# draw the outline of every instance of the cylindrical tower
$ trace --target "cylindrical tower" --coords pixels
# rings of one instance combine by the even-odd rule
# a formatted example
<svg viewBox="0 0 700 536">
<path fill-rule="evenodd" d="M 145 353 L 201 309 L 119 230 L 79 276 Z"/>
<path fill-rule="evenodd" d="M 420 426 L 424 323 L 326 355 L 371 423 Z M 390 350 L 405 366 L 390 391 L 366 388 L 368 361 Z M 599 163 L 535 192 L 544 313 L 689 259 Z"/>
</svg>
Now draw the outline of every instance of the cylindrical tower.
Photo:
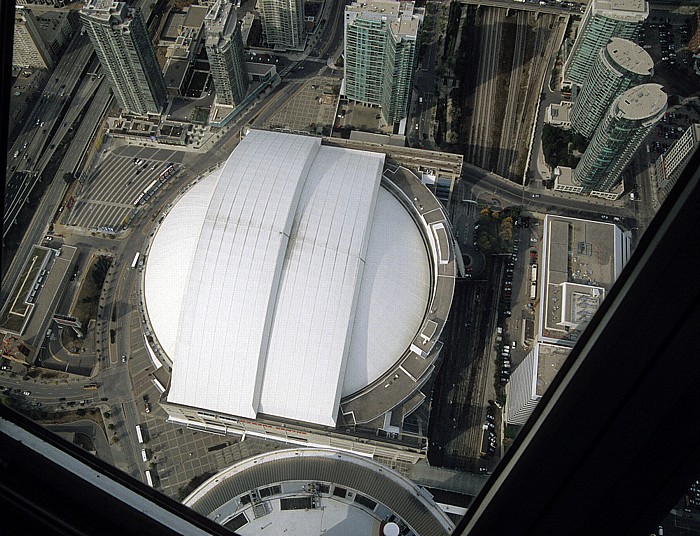
<svg viewBox="0 0 700 536">
<path fill-rule="evenodd" d="M 653 61 L 649 54 L 640 46 L 628 40 L 617 38 L 612 38 L 605 47 L 601 48 L 595 62 L 582 87 L 577 100 L 571 112 L 571 123 L 574 130 L 587 138 L 591 137 L 610 105 L 617 96 L 631 88 L 647 82 L 653 74 Z"/>
<path fill-rule="evenodd" d="M 608 191 L 619 182 L 622 173 L 631 160 L 638 147 L 654 125 L 663 115 L 667 107 L 667 97 L 660 84 L 644 84 L 627 90 L 615 99 L 601 123 L 596 130 L 590 143 L 574 172 L 573 180 L 584 187 L 584 192 L 597 191 Z"/>
<path fill-rule="evenodd" d="M 564 68 L 564 79 L 579 85 L 583 84 L 592 66 L 599 51 L 613 36 L 628 39 L 632 39 L 649 15 L 649 6 L 647 0 L 590 0 L 580 23 L 576 39 L 572 47 Z"/>
</svg>

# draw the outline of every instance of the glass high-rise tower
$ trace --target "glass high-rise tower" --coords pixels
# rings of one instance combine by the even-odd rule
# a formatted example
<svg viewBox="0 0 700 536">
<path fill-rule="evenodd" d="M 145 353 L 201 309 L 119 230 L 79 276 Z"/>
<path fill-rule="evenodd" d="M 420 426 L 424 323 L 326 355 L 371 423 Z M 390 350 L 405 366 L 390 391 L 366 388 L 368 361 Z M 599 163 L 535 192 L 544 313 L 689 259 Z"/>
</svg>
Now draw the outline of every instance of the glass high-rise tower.
<svg viewBox="0 0 700 536">
<path fill-rule="evenodd" d="M 647 82 L 653 74 L 653 60 L 643 48 L 628 40 L 617 38 L 612 38 L 607 45 L 600 50 L 591 70 L 582 86 L 575 104 L 572 109 L 570 118 L 573 129 L 587 138 L 591 137 L 613 100 L 619 95 L 630 88 Z"/>
<path fill-rule="evenodd" d="M 345 95 L 350 100 L 381 107 L 382 116 L 387 123 L 391 124 L 407 117 L 413 76 L 415 71 L 417 38 L 422 20 L 422 11 L 414 9 L 414 3 L 391 0 L 380 0 L 370 3 L 356 2 L 345 8 L 344 56 L 345 60 Z"/>
<path fill-rule="evenodd" d="M 136 115 L 161 114 L 167 99 L 166 88 L 161 69 L 156 57 L 154 48 L 139 9 L 127 6 L 125 2 L 110 0 L 89 0 L 80 13 L 81 20 L 110 83 L 113 92 L 121 108 Z"/>
<path fill-rule="evenodd" d="M 206 38 L 205 45 L 216 92 L 216 101 L 220 104 L 235 106 L 242 101 L 245 96 L 249 83 L 243 50 L 243 43 L 236 8 L 227 0 L 215 2 L 205 17 Z"/>
<path fill-rule="evenodd" d="M 620 95 L 612 104 L 594 134 L 590 143 L 573 173 L 573 181 L 582 186 L 584 192 L 597 191 L 608 191 L 620 181 L 622 173 L 631 160 L 638 147 L 667 109 L 667 95 L 659 84 L 644 84 L 630 89 Z"/>
<path fill-rule="evenodd" d="M 264 36 L 269 46 L 276 49 L 302 49 L 304 45 L 304 0 L 259 0 L 258 5 L 261 15 Z"/>
<path fill-rule="evenodd" d="M 588 74 L 592 68 L 600 49 L 606 46 L 610 38 L 615 37 L 626 39 L 632 39 L 649 14 L 649 6 L 646 0 L 591 0 L 580 23 L 577 36 L 564 68 L 564 79 L 579 85 L 584 83 Z"/>
</svg>

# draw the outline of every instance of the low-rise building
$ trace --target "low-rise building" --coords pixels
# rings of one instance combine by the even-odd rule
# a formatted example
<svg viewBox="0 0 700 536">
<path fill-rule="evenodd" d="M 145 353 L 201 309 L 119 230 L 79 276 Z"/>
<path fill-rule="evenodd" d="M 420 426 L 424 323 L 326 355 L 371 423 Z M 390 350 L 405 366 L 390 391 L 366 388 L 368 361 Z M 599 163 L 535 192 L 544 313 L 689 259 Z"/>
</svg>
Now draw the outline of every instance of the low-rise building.
<svg viewBox="0 0 700 536">
<path fill-rule="evenodd" d="M 549 105 L 546 109 L 545 122 L 553 126 L 567 129 L 571 128 L 571 124 L 570 115 L 573 103 L 568 101 L 561 101 L 559 104 L 553 103 Z"/>
</svg>

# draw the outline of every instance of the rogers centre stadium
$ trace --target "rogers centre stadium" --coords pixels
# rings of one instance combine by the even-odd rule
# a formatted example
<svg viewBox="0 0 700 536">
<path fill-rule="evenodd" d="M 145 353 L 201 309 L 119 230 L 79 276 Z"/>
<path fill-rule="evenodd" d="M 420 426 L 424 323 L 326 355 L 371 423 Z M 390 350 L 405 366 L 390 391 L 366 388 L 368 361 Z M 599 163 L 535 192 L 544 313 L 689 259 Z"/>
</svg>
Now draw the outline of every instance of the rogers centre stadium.
<svg viewBox="0 0 700 536">
<path fill-rule="evenodd" d="M 425 438 L 404 429 L 404 419 L 430 398 L 421 390 L 435 368 L 441 345 L 439 337 L 447 319 L 453 295 L 456 268 L 454 239 L 442 205 L 411 170 L 385 163 L 385 154 L 332 146 L 321 138 L 254 130 L 248 133 L 219 170 L 194 184 L 173 204 L 157 229 L 147 252 L 143 281 L 143 302 L 150 352 L 171 372 L 160 401 L 171 422 L 219 434 L 249 434 L 299 445 L 334 447 L 370 456 L 391 456 L 416 461 L 425 455 Z"/>
</svg>

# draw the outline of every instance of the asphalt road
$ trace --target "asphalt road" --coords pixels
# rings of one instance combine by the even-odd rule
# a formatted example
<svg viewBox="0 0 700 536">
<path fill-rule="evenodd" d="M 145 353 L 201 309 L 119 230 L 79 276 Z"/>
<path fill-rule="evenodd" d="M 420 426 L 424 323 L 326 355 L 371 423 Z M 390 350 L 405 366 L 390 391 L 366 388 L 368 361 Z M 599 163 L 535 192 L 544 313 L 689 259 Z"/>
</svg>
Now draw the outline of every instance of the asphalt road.
<svg viewBox="0 0 700 536">
<path fill-rule="evenodd" d="M 71 42 L 45 88 L 41 98 L 30 115 L 24 128 L 9 151 L 7 175 L 8 179 L 8 196 L 5 200 L 4 237 L 15 222 L 20 210 L 41 176 L 44 169 L 53 155 L 55 148 L 61 141 L 70 125 L 65 120 L 60 124 L 56 124 L 70 109 L 73 118 L 78 114 L 91 95 L 79 92 L 80 99 L 71 106 L 70 98 L 79 82 L 81 76 L 95 52 L 87 37 L 77 34 Z M 15 189 L 12 183 L 21 177 L 13 172 L 25 171 L 27 180 L 22 180 Z M 95 90 L 89 87 L 88 93 Z M 46 147 L 49 140 L 53 143 Z M 36 155 L 41 155 L 38 161 Z"/>
</svg>

